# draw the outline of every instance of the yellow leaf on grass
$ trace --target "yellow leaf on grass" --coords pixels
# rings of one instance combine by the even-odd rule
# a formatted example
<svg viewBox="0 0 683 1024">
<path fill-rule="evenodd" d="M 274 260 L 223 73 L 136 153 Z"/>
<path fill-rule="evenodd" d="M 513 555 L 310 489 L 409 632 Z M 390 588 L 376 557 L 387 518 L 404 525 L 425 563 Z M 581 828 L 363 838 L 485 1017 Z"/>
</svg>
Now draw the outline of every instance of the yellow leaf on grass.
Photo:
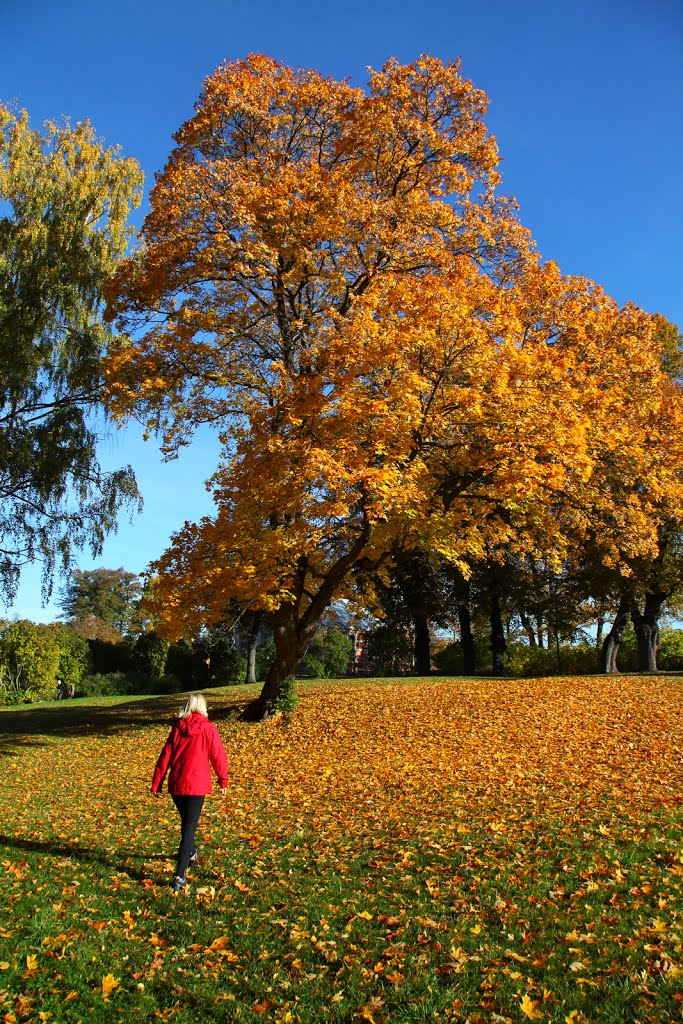
<svg viewBox="0 0 683 1024">
<path fill-rule="evenodd" d="M 373 915 L 366 911 L 362 911 L 355 915 L 357 918 L 361 918 L 368 921 L 372 920 Z"/>
<path fill-rule="evenodd" d="M 37 956 L 32 954 L 26 956 L 26 965 L 28 970 L 36 970 L 38 965 L 37 960 Z"/>
<path fill-rule="evenodd" d="M 521 1009 L 528 1019 L 535 1020 L 543 1017 L 543 1013 L 537 1009 L 538 1001 L 532 1001 L 526 993 L 522 998 L 520 1006 Z"/>
<path fill-rule="evenodd" d="M 110 973 L 102 978 L 101 985 L 102 995 L 106 997 L 110 995 L 113 990 L 119 986 L 119 981 Z"/>
</svg>

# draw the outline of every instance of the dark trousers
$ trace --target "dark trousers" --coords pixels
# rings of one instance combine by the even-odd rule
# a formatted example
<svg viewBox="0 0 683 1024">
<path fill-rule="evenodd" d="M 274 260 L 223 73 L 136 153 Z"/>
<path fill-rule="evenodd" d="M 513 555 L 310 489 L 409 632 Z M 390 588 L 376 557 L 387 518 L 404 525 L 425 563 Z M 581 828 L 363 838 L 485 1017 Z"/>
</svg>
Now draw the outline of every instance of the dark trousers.
<svg viewBox="0 0 683 1024">
<path fill-rule="evenodd" d="M 181 842 L 178 850 L 176 872 L 177 877 L 184 878 L 192 855 L 195 849 L 195 833 L 202 810 L 205 796 L 172 795 L 172 799 L 181 818 Z"/>
</svg>

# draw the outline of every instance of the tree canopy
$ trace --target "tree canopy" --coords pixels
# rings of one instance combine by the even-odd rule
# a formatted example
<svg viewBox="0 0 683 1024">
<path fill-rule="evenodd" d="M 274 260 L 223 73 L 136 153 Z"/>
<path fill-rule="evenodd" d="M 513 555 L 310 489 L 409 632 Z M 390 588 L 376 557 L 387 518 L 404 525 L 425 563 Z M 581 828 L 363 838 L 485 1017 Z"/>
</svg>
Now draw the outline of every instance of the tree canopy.
<svg viewBox="0 0 683 1024">
<path fill-rule="evenodd" d="M 44 592 L 50 592 L 55 564 L 69 565 L 72 550 L 88 546 L 93 553 L 99 552 L 105 534 L 114 528 L 120 504 L 139 498 L 130 467 L 108 472 L 101 470 L 96 453 L 99 420 L 101 430 L 101 358 L 111 345 L 115 335 L 102 319 L 102 288 L 128 244 L 127 216 L 140 199 L 142 175 L 136 162 L 104 147 L 87 121 L 76 125 L 47 123 L 42 133 L 31 128 L 26 113 L 14 113 L 0 103 L 0 589 L 9 600 L 14 596 L 22 564 L 40 557 L 44 566 Z"/>
<path fill-rule="evenodd" d="M 354 572 L 374 569 L 400 549 L 430 549 L 463 570 L 504 550 L 560 561 L 578 536 L 596 536 L 605 562 L 655 552 L 662 509 L 680 516 L 679 443 L 682 408 L 678 391 L 662 367 L 662 350 L 652 318 L 631 305 L 621 308 L 589 280 L 563 277 L 553 263 L 542 264 L 510 201 L 498 197 L 497 146 L 483 123 L 487 98 L 460 74 L 459 66 L 424 57 L 406 67 L 393 60 L 371 75 L 367 91 L 256 56 L 220 67 L 205 83 L 194 116 L 176 134 L 176 146 L 152 193 L 140 251 L 120 266 L 110 292 L 110 316 L 135 337 L 107 359 L 110 409 L 119 417 L 134 412 L 163 433 L 165 451 L 174 455 L 201 421 L 219 424 L 225 452 L 212 481 L 217 515 L 184 527 L 155 566 L 154 603 L 159 628 L 175 634 L 221 618 L 232 601 L 274 612 L 276 654 L 257 713 L 269 714 L 283 679 L 296 669 L 325 608 Z"/>
<path fill-rule="evenodd" d="M 99 636 L 103 627 L 119 638 L 123 635 L 135 634 L 140 631 L 141 623 L 138 606 L 142 593 L 142 585 L 139 576 L 122 568 L 114 569 L 100 568 L 86 571 L 74 570 L 59 597 L 64 617 L 77 627 L 78 631 L 89 636 Z"/>
</svg>

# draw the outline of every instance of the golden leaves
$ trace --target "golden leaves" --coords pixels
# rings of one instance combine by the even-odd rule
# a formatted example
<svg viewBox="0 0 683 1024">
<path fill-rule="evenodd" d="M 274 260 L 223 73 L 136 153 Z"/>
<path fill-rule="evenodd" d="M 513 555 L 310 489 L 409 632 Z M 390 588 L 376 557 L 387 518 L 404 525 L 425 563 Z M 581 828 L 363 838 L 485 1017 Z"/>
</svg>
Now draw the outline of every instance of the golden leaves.
<svg viewBox="0 0 683 1024">
<path fill-rule="evenodd" d="M 102 977 L 101 984 L 101 990 L 102 994 L 105 998 L 110 996 L 113 991 L 118 988 L 120 983 L 118 979 L 115 978 L 113 974 L 110 973 Z"/>
</svg>

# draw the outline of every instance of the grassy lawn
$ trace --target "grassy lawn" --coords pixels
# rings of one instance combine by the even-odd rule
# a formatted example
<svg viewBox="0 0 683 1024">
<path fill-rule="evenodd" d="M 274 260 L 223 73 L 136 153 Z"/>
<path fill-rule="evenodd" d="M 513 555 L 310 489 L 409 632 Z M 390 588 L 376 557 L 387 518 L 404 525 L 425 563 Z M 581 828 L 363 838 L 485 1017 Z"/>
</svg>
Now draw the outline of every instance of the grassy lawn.
<svg viewBox="0 0 683 1024">
<path fill-rule="evenodd" d="M 177 841 L 176 813 L 167 795 L 160 801 L 147 795 L 153 766 L 180 699 L 108 698 L 0 711 L 0 1021 L 107 1022 L 355 1022 L 655 1022 L 683 1021 L 683 685 L 678 678 L 596 678 L 540 680 L 417 680 L 301 685 L 298 711 L 258 726 L 236 720 L 253 687 L 209 692 L 210 715 L 220 729 L 232 766 L 228 797 L 208 799 L 197 837 L 205 853 L 187 891 L 176 896 L 168 889 Z"/>
</svg>

